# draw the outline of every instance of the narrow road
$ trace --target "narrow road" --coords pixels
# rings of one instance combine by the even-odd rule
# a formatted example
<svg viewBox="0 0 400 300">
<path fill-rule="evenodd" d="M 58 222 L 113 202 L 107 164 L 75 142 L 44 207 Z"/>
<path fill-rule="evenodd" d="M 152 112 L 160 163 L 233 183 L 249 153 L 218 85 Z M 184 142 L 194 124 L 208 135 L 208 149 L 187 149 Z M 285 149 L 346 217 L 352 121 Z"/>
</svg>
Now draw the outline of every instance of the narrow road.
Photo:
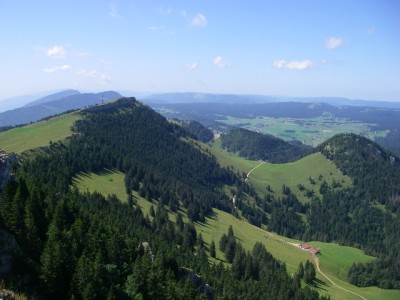
<svg viewBox="0 0 400 300">
<path fill-rule="evenodd" d="M 318 272 L 324 277 L 334 286 L 338 288 L 354 295 L 362 299 L 363 300 L 367 300 L 366 298 L 361 295 L 357 293 L 347 289 L 337 284 L 324 273 L 321 271 L 319 262 L 319 258 L 314 254 L 311 254 L 312 258 L 315 263 Z M 279 240 L 287 244 L 297 247 L 299 247 L 299 244 L 293 243 L 280 239 Z"/>
<path fill-rule="evenodd" d="M 318 272 L 327 279 L 330 283 L 338 288 L 339 288 L 360 298 L 364 300 L 368 300 L 366 298 L 361 295 L 356 293 L 341 286 L 337 284 L 321 271 L 319 263 L 319 261 L 318 257 L 314 254 L 312 254 L 312 257 L 317 267 Z"/>
<path fill-rule="evenodd" d="M 261 163 L 256 166 L 247 173 L 245 181 L 246 181 L 248 180 L 250 175 L 254 170 L 266 162 L 264 161 L 261 162 Z"/>
</svg>

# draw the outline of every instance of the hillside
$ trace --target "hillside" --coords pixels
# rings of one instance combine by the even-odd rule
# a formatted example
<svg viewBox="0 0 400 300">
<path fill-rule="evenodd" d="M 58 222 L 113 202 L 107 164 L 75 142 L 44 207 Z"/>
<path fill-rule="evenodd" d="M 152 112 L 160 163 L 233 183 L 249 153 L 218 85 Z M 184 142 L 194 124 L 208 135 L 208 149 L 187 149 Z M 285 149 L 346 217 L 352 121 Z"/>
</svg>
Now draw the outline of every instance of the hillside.
<svg viewBox="0 0 400 300">
<path fill-rule="evenodd" d="M 214 136 L 212 131 L 210 130 L 200 123 L 196 121 L 190 120 L 178 120 L 174 119 L 173 122 L 175 122 L 184 128 L 195 136 L 195 138 L 203 142 L 208 142 L 212 140 Z"/>
<path fill-rule="evenodd" d="M 98 94 L 90 93 L 76 94 L 72 91 L 72 95 L 68 96 L 48 102 L 38 104 L 19 108 L 0 113 L 0 126 L 12 126 L 31 123 L 53 115 L 59 114 L 71 110 L 82 108 L 93 105 L 99 104 L 103 101 L 107 102 L 122 97 L 118 93 L 110 91 L 111 92 L 96 93 Z"/>
<path fill-rule="evenodd" d="M 0 149 L 3 149 L 8 152 L 13 152 L 20 154 L 28 150 L 49 145 L 50 141 L 55 142 L 62 140 L 72 135 L 72 127 L 75 121 L 81 118 L 80 112 L 73 112 L 69 113 L 63 114 L 57 116 L 24 126 L 14 128 L 6 131 L 0 132 Z"/>
<path fill-rule="evenodd" d="M 355 178 L 361 174 L 348 172 L 353 169 L 340 161 L 354 161 L 357 165 L 356 170 L 372 170 L 381 164 L 390 174 L 398 169 L 396 158 L 372 142 L 355 135 L 339 136 L 330 140 L 317 152 L 293 163 L 283 164 L 262 163 L 244 159 L 217 147 L 219 139 L 211 146 L 192 140 L 193 135 L 174 122 L 170 122 L 133 98 L 124 98 L 117 101 L 88 108 L 79 112 L 62 115 L 37 124 L 37 130 L 28 134 L 31 125 L 7 131 L 21 138 L 26 131 L 24 149 L 41 145 L 29 142 L 41 134 L 48 140 L 50 131 L 56 137 L 55 128 L 65 128 L 68 137 L 66 141 L 53 142 L 46 150 L 24 160 L 21 164 L 16 179 L 4 188 L 1 202 L 0 227 L 13 234 L 28 256 L 42 266 L 41 274 L 31 274 L 32 278 L 47 278 L 48 282 L 42 282 L 44 291 L 54 296 L 57 290 L 66 292 L 68 288 L 60 286 L 61 282 L 70 281 L 75 290 L 67 292 L 79 296 L 86 291 L 75 282 L 85 269 L 79 261 L 84 261 L 93 268 L 105 268 L 109 263 L 119 267 L 121 263 L 111 257 L 102 259 L 101 255 L 111 255 L 112 246 L 107 246 L 106 254 L 99 254 L 99 266 L 88 264 L 89 260 L 96 261 L 95 257 L 82 250 L 92 248 L 79 238 L 78 229 L 83 223 L 98 228 L 97 215 L 103 219 L 111 218 L 102 230 L 119 233 L 118 225 L 125 230 L 127 219 L 133 218 L 138 240 L 144 231 L 146 240 L 151 240 L 155 251 L 163 257 L 177 246 L 187 254 L 175 263 L 181 266 L 190 265 L 213 283 L 217 294 L 226 287 L 200 259 L 209 255 L 212 240 L 217 243 L 222 233 L 210 239 L 208 228 L 219 227 L 214 218 L 231 218 L 232 222 L 247 220 L 251 223 L 280 235 L 306 241 L 334 242 L 360 248 L 379 259 L 356 260 L 354 267 L 346 263 L 346 270 L 350 269 L 348 279 L 345 271 L 338 271 L 332 266 L 334 259 L 327 266 L 338 280 L 346 280 L 359 286 L 377 286 L 397 289 L 399 280 L 394 273 L 399 262 L 397 249 L 399 238 L 396 206 L 366 197 L 367 191 Z M 233 260 L 235 251 L 242 261 L 259 260 L 258 255 L 251 258 L 240 247 L 252 250 L 254 241 L 247 241 L 239 223 L 235 229 L 240 246 L 234 247 L 230 256 L 217 249 L 216 256 L 234 266 L 230 275 L 233 281 L 247 287 L 257 272 L 244 278 L 235 271 L 245 267 Z M 64 248 L 65 253 L 75 251 L 76 255 L 58 262 L 58 277 L 52 279 L 52 272 L 44 257 L 67 240 L 74 235 L 76 249 Z M 115 292 L 128 293 L 125 277 L 114 274 L 121 284 Z M 107 201 L 97 194 L 86 194 L 97 190 L 105 194 L 112 193 L 119 195 L 119 201 L 110 194 Z M 179 271 L 171 271 L 176 275 L 166 280 L 179 285 Z M 290 263 L 289 271 L 296 268 L 290 255 L 280 257 Z M 55 225 L 66 235 L 58 239 L 49 237 L 58 235 Z M 167 218 L 175 214 L 176 224 L 170 224 Z M 368 161 L 373 161 L 368 155 L 375 156 L 375 163 L 369 166 Z M 114 217 L 122 221 L 121 225 L 114 224 Z M 247 183 L 238 176 L 246 173 Z M 86 215 L 87 210 L 94 212 L 93 218 Z M 150 215 L 146 220 L 140 208 Z M 233 289 L 231 295 L 226 298 L 232 298 L 238 290 Z M 96 245 L 89 253 L 98 253 Z M 280 266 L 272 272 L 284 272 Z M 31 212 L 21 207 L 35 207 Z M 192 259 L 194 252 L 201 261 Z M 115 189 L 106 188 L 109 182 Z M 279 256 L 279 250 L 270 249 Z M 57 217 L 68 221 L 64 224 Z M 128 256 L 123 261 L 132 261 Z M 138 292 L 138 287 L 129 287 Z M 205 235 L 198 237 L 199 231 Z"/>
<path fill-rule="evenodd" d="M 283 235 L 295 237 L 305 240 L 318 240 L 326 242 L 335 242 L 360 248 L 370 254 L 381 257 L 372 263 L 357 265 L 352 268 L 350 274 L 352 283 L 361 286 L 399 287 L 400 277 L 396 270 L 400 263 L 399 252 L 399 221 L 398 195 L 399 193 L 398 182 L 400 178 L 398 174 L 397 158 L 369 140 L 352 134 L 335 136 L 317 149 L 321 151 L 290 164 L 261 164 L 232 156 L 225 152 L 213 147 L 212 151 L 223 165 L 232 166 L 243 173 L 255 168 L 249 177 L 249 183 L 254 185 L 260 193 L 265 193 L 265 197 L 258 204 L 269 213 L 268 220 L 268 229 Z"/>
<path fill-rule="evenodd" d="M 245 157 L 252 160 L 259 160 L 268 161 L 272 163 L 282 163 L 296 160 L 305 155 L 309 149 L 305 147 L 293 145 L 270 135 L 266 135 L 240 128 L 232 130 L 226 134 L 221 134 L 221 146 L 231 152 L 235 153 L 237 152 L 239 156 Z"/>
<path fill-rule="evenodd" d="M 309 299 L 318 299 L 319 295 L 308 287 L 302 288 L 298 277 L 292 278 L 287 272 L 285 264 L 277 260 L 260 244 L 254 246 L 252 252 L 243 252 L 241 245 L 236 241 L 230 246 L 250 267 L 245 278 L 224 265 L 210 265 L 207 258 L 208 248 L 191 221 L 183 222 L 178 216 L 175 224 L 169 221 L 166 207 L 173 212 L 185 211 L 190 220 L 205 220 L 205 216 L 212 215 L 212 208 L 220 208 L 227 211 L 231 210 L 230 200 L 222 190 L 226 187 L 240 186 L 241 182 L 235 174 L 219 167 L 214 158 L 191 144 L 188 133 L 180 127 L 170 123 L 164 118 L 134 99 L 121 99 L 112 103 L 89 108 L 81 112 L 82 118 L 75 123 L 74 134 L 65 142 L 53 143 L 48 151 L 22 161 L 14 179 L 4 187 L 0 204 L 0 228 L 12 234 L 24 254 L 36 267 L 32 268 L 24 261 L 19 260 L 21 265 L 11 265 L 12 272 L 6 274 L 5 284 L 13 286 L 33 296 L 64 299 L 69 298 L 137 298 L 156 299 L 169 298 L 192 299 L 197 297 L 234 299 L 238 297 L 255 299 L 276 298 L 290 299 L 295 295 Z M 114 196 L 104 197 L 97 193 L 81 193 L 76 189 L 70 188 L 74 178 L 95 173 L 99 174 L 110 169 L 117 175 L 108 178 L 119 181 L 125 173 L 124 186 L 128 199 L 124 204 Z M 133 194 L 158 203 L 151 220 L 143 215 Z M 22 275 L 20 270 L 24 270 L 24 284 L 20 279 Z M 234 262 L 239 268 L 245 268 Z"/>
<path fill-rule="evenodd" d="M 289 273 L 295 273 L 300 262 L 304 263 L 311 258 L 310 254 L 289 243 L 300 243 L 300 241 L 289 239 L 261 229 L 254 226 L 243 220 L 238 219 L 227 213 L 213 208 L 213 213 L 211 217 L 207 217 L 205 223 L 195 223 L 196 231 L 202 234 L 204 241 L 208 246 L 214 241 L 219 241 L 222 235 L 232 226 L 236 236 L 246 250 L 250 250 L 256 242 L 262 242 L 271 254 L 278 259 L 285 262 Z M 354 262 L 360 263 L 370 261 L 375 258 L 367 256 L 357 249 L 330 243 L 325 243 L 312 241 L 311 244 L 319 247 L 323 253 L 319 257 L 322 271 L 339 286 L 334 285 L 317 272 L 318 285 L 314 287 L 321 294 L 328 295 L 333 299 L 354 299 L 354 292 L 365 297 L 370 300 L 375 299 L 397 299 L 400 292 L 393 290 L 385 290 L 374 287 L 360 288 L 350 285 L 347 278 L 347 273 Z M 108 171 L 100 174 L 86 174 L 78 176 L 74 181 L 77 187 L 83 191 L 100 192 L 105 196 L 115 192 L 121 200 L 126 198 L 123 173 Z M 149 214 L 151 206 L 157 206 L 157 202 L 151 202 L 134 194 L 134 199 L 141 208 L 144 214 Z M 220 260 L 225 261 L 224 253 L 217 248 L 216 255 L 216 260 L 210 259 L 217 262 Z M 179 213 L 168 211 L 169 219 L 174 221 Z M 185 219 L 185 211 L 180 211 L 183 215 Z M 345 291 L 343 287 L 352 292 Z"/>
</svg>

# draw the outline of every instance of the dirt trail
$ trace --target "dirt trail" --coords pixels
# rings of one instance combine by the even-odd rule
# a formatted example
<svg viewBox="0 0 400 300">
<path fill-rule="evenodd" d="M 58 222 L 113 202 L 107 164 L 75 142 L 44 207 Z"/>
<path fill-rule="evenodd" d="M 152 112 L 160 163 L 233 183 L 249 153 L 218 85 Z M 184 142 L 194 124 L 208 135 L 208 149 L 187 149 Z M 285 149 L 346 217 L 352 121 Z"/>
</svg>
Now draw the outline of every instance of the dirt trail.
<svg viewBox="0 0 400 300">
<path fill-rule="evenodd" d="M 312 257 L 314 261 L 316 266 L 319 273 L 327 279 L 330 283 L 338 288 L 339 288 L 360 298 L 364 300 L 368 300 L 366 298 L 361 295 L 356 293 L 341 286 L 337 284 L 331 279 L 321 271 L 319 263 L 319 261 L 318 257 L 314 254 L 312 254 Z"/>
<path fill-rule="evenodd" d="M 367 300 L 366 298 L 361 295 L 357 293 L 347 289 L 337 284 L 324 273 L 322 272 L 320 268 L 319 259 L 315 254 L 311 254 L 313 261 L 314 261 L 317 268 L 317 271 L 324 277 L 334 286 L 338 288 L 354 295 L 358 297 L 363 300 Z M 301 246 L 298 244 L 289 242 L 282 239 L 278 239 L 281 241 L 285 243 L 296 247 L 298 248 Z"/>
<path fill-rule="evenodd" d="M 251 173 L 260 166 L 266 162 L 264 161 L 261 162 L 261 163 L 256 166 L 247 173 L 245 181 L 246 181 L 248 180 Z"/>
</svg>

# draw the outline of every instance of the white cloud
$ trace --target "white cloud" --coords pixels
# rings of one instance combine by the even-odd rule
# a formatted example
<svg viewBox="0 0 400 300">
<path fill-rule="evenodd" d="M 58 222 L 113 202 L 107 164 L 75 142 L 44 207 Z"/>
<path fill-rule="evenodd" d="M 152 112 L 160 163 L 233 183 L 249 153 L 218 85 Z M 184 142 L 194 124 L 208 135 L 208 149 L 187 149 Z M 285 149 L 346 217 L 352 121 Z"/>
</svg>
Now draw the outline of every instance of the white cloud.
<svg viewBox="0 0 400 300">
<path fill-rule="evenodd" d="M 201 13 L 197 13 L 194 17 L 191 18 L 191 22 L 190 22 L 192 27 L 206 27 L 207 25 L 207 21 L 206 17 L 202 14 Z"/>
<path fill-rule="evenodd" d="M 282 69 L 282 68 L 298 70 L 303 70 L 308 69 L 312 67 L 313 63 L 311 60 L 297 61 L 276 60 L 275 60 L 273 63 L 273 65 L 275 68 Z"/>
<path fill-rule="evenodd" d="M 59 45 L 55 45 L 55 46 L 49 48 L 37 47 L 37 49 L 45 53 L 49 58 L 56 59 L 62 59 L 66 57 L 67 53 L 67 52 L 64 47 Z"/>
<path fill-rule="evenodd" d="M 218 56 L 213 59 L 213 64 L 218 67 L 223 68 L 231 66 L 231 63 L 222 57 L 220 56 Z"/>
<path fill-rule="evenodd" d="M 184 67 L 189 70 L 193 70 L 197 68 L 198 66 L 197 62 L 192 62 L 194 63 L 188 64 Z"/>
<path fill-rule="evenodd" d="M 343 38 L 335 37 L 330 37 L 325 40 L 325 48 L 330 49 L 335 49 L 339 47 L 344 43 L 344 39 Z"/>
<path fill-rule="evenodd" d="M 64 65 L 52 67 L 51 68 L 47 68 L 43 69 L 43 73 L 44 72 L 48 74 L 50 74 L 61 71 L 67 71 L 71 69 L 71 67 L 69 65 L 65 64 Z"/>
</svg>

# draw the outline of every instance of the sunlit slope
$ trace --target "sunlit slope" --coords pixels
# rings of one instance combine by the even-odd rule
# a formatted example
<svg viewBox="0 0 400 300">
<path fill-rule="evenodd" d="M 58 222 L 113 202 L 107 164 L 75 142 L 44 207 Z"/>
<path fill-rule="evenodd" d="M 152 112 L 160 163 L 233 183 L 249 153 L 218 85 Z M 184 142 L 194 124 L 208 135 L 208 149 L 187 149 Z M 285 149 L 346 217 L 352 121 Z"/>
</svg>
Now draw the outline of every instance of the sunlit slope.
<svg viewBox="0 0 400 300">
<path fill-rule="evenodd" d="M 250 182 L 254 184 L 257 188 L 265 190 L 266 186 L 270 185 L 275 194 L 282 197 L 282 187 L 284 184 L 290 188 L 300 199 L 305 200 L 307 199 L 306 194 L 308 190 L 313 190 L 316 196 L 321 196 L 319 190 L 324 180 L 330 186 L 346 187 L 351 185 L 351 180 L 348 176 L 344 176 L 340 170 L 330 161 L 326 157 L 320 153 L 314 153 L 295 162 L 283 164 L 271 164 L 267 163 L 262 165 L 253 171 L 250 176 Z M 303 192 L 299 186 L 299 185 L 305 186 Z"/>
<path fill-rule="evenodd" d="M 296 194 L 301 201 L 309 201 L 306 195 L 307 191 L 313 191 L 316 196 L 321 196 L 319 190 L 324 180 L 329 186 L 346 187 L 351 185 L 351 179 L 343 174 L 335 165 L 323 155 L 319 152 L 307 156 L 299 160 L 292 163 L 276 164 L 265 163 L 253 170 L 249 176 L 249 183 L 253 185 L 259 191 L 261 195 L 265 194 L 267 186 L 270 186 L 275 196 L 282 197 L 282 187 L 284 184 L 289 187 L 294 194 Z M 241 173 L 246 174 L 255 167 L 259 165 L 260 161 L 253 161 L 234 155 L 219 147 L 220 144 L 218 140 L 211 146 L 204 145 L 213 154 L 221 165 L 227 167 L 232 167 Z M 301 184 L 304 188 L 298 189 Z"/>
<path fill-rule="evenodd" d="M 72 112 L 70 113 L 64 114 L 45 120 L 44 120 L 24 126 L 15 128 L 4 132 L 0 132 L 0 148 L 5 150 L 8 152 L 14 152 L 19 154 L 27 150 L 36 148 L 48 145 L 50 141 L 54 142 L 64 139 L 72 134 L 71 128 L 74 122 L 82 118 L 82 116 L 77 112 Z"/>
<path fill-rule="evenodd" d="M 226 261 L 223 255 L 218 248 L 219 241 L 223 233 L 227 233 L 229 226 L 232 225 L 235 235 L 246 250 L 251 250 L 255 242 L 262 242 L 273 256 L 285 262 L 290 275 L 297 271 L 298 263 L 313 259 L 309 253 L 291 244 L 301 243 L 300 241 L 289 239 L 261 229 L 250 224 L 246 221 L 237 219 L 228 213 L 213 208 L 214 213 L 212 217 L 206 217 L 206 223 L 195 223 L 197 231 L 202 233 L 203 238 L 208 246 L 213 239 L 217 246 L 217 261 Z M 333 243 L 311 242 L 309 243 L 322 249 L 319 257 L 321 269 L 330 279 L 339 286 L 335 286 L 317 272 L 317 279 L 320 279 L 317 289 L 319 293 L 330 295 L 332 299 L 358 299 L 358 297 L 345 290 L 353 291 L 367 299 L 400 299 L 400 291 L 394 290 L 386 290 L 375 287 L 363 288 L 358 288 L 346 282 L 346 275 L 353 262 L 366 262 L 374 259 L 373 257 L 365 255 L 361 250 L 350 247 L 342 246 Z M 74 185 L 83 191 L 88 191 L 92 192 L 97 191 L 104 195 L 115 194 L 124 202 L 126 198 L 124 179 L 124 174 L 117 171 L 106 171 L 103 173 L 97 174 L 91 173 L 78 175 L 74 181 Z M 134 195 L 138 204 L 146 215 L 152 203 L 144 199 Z"/>
</svg>

